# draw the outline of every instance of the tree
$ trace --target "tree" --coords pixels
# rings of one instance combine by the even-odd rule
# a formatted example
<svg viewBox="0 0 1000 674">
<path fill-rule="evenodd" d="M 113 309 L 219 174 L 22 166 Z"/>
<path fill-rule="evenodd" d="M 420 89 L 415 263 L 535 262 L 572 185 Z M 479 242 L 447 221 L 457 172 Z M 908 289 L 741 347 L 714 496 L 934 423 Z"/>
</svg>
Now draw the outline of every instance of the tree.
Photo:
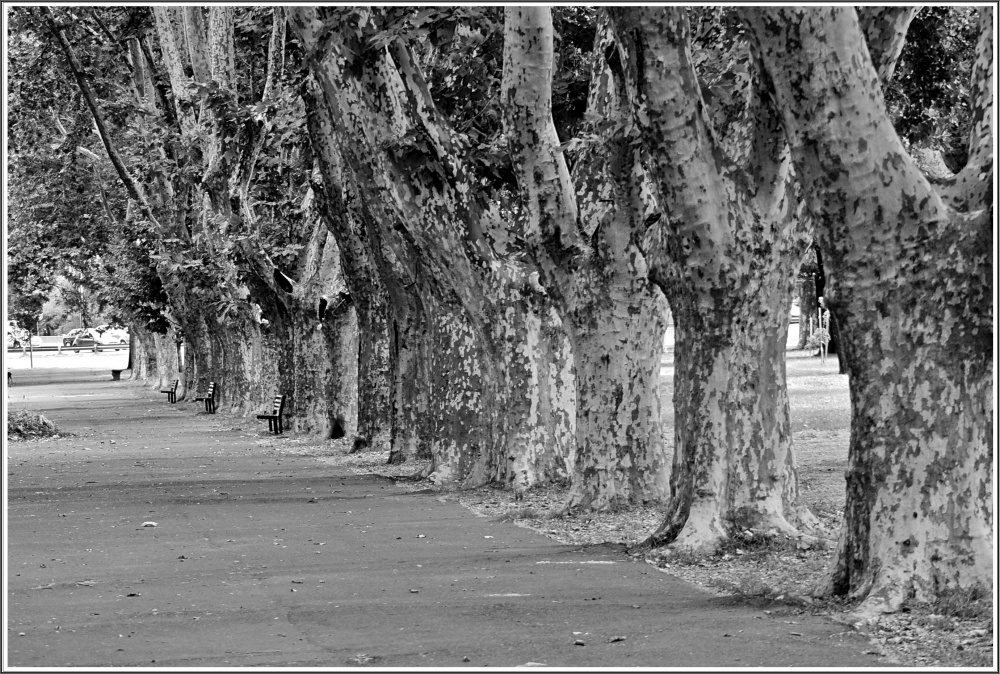
<svg viewBox="0 0 1000 674">
<path fill-rule="evenodd" d="M 829 271 L 827 299 L 832 313 L 839 319 L 853 402 L 845 519 L 827 591 L 865 599 L 858 612 L 862 617 L 895 610 L 910 596 L 924 601 L 954 588 L 989 587 L 992 582 L 992 347 L 994 340 L 990 299 L 992 288 L 992 8 L 980 8 L 977 56 L 972 75 L 968 164 L 954 177 L 935 184 L 927 180 L 906 152 L 887 113 L 879 77 L 883 65 L 894 62 L 901 31 L 886 32 L 883 44 L 866 42 L 854 8 L 758 8 L 741 10 L 773 87 L 797 172 L 811 186 L 806 197 Z"/>
<path fill-rule="evenodd" d="M 525 236 L 538 265 L 540 281 L 554 300 L 570 339 L 576 370 L 576 450 L 571 492 L 565 509 L 601 510 L 618 504 L 664 499 L 667 494 L 668 465 L 664 457 L 660 421 L 659 376 L 666 308 L 662 293 L 647 278 L 647 262 L 639 246 L 640 233 L 652 207 L 642 199 L 643 183 L 638 151 L 623 129 L 621 93 L 603 54 L 613 47 L 606 20 L 598 31 L 587 112 L 594 121 L 583 126 L 589 138 L 582 142 L 571 174 L 552 114 L 552 84 L 554 72 L 554 27 L 549 7 L 510 7 L 506 9 L 503 97 L 504 125 L 527 217 Z"/>
<path fill-rule="evenodd" d="M 8 260 L 12 294 L 35 305 L 46 296 L 60 274 L 81 286 L 112 313 L 126 317 L 138 329 L 164 330 L 165 299 L 159 279 L 150 270 L 144 229 L 127 220 L 126 196 L 114 188 L 117 180 L 113 167 L 99 156 L 106 152 L 81 88 L 70 76 L 73 64 L 54 55 L 65 54 L 68 45 L 78 71 L 84 76 L 86 88 L 92 96 L 117 90 L 115 80 L 121 73 L 122 63 L 96 40 L 97 30 L 75 32 L 80 18 L 72 13 L 61 14 L 57 24 L 51 20 L 52 14 L 31 8 L 15 8 L 10 15 L 14 30 L 8 40 L 11 73 L 9 145 L 10 151 L 8 169 L 12 179 L 8 193 L 10 220 Z M 101 116 L 110 133 L 122 137 L 122 123 L 129 113 L 128 103 L 119 100 L 105 106 L 109 114 Z M 59 38 L 74 33 L 76 44 L 88 47 L 84 54 Z"/>
<path fill-rule="evenodd" d="M 734 532 L 753 527 L 795 535 L 815 520 L 798 501 L 798 484 L 791 439 L 784 365 L 787 321 L 795 275 L 809 240 L 808 221 L 801 216 L 797 186 L 790 170 L 788 150 L 765 75 L 746 57 L 746 46 L 736 33 L 713 29 L 720 46 L 715 54 L 701 55 L 702 67 L 697 69 L 688 9 L 674 7 L 609 9 L 617 39 L 622 85 L 627 97 L 634 143 L 644 147 L 650 184 L 663 217 L 648 219 L 641 237 L 651 279 L 665 291 L 676 324 L 674 461 L 666 517 L 647 544 L 701 550 L 712 549 Z M 731 22 L 732 15 L 720 15 L 713 20 Z"/>
</svg>

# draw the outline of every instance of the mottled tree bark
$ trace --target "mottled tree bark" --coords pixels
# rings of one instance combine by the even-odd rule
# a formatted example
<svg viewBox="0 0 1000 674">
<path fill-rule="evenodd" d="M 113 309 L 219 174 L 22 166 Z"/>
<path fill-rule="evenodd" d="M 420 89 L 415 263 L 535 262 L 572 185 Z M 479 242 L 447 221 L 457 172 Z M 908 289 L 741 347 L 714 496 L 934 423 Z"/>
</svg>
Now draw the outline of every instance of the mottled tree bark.
<svg viewBox="0 0 1000 674">
<path fill-rule="evenodd" d="M 358 359 L 358 425 L 356 449 L 374 445 L 391 444 L 392 416 L 392 358 L 390 328 L 389 297 L 380 280 L 379 268 L 362 220 L 364 216 L 360 209 L 348 207 L 349 195 L 345 187 L 337 133 L 328 115 L 324 114 L 322 93 L 310 77 L 303 92 L 306 104 L 310 138 L 319 174 L 313 185 L 319 201 L 317 210 L 338 242 L 341 253 L 341 268 L 351 301 L 357 313 L 359 350 Z"/>
<path fill-rule="evenodd" d="M 571 343 L 576 379 L 576 452 L 566 510 L 600 510 L 620 504 L 662 499 L 667 495 L 668 465 L 664 454 L 660 424 L 659 376 L 666 308 L 663 294 L 648 280 L 645 260 L 636 241 L 648 208 L 641 197 L 642 173 L 633 139 L 610 129 L 620 113 L 619 92 L 608 64 L 599 60 L 591 77 L 590 115 L 602 117 L 605 125 L 595 123 L 592 130 L 604 131 L 603 146 L 584 150 L 571 177 L 551 116 L 551 83 L 554 65 L 552 18 L 547 7 L 511 7 L 506 10 L 503 90 L 505 131 L 519 177 L 522 201 L 528 214 L 526 233 L 538 266 L 540 281 L 552 297 Z M 594 50 L 600 55 L 612 44 L 605 24 Z"/>
<path fill-rule="evenodd" d="M 343 292 L 335 246 L 327 255 L 327 227 L 309 211 L 307 199 L 297 213 L 286 214 L 298 224 L 291 236 L 307 248 L 293 267 L 279 270 L 264 251 L 248 243 L 245 236 L 238 240 L 234 251 L 223 252 L 222 239 L 237 232 L 253 234 L 260 225 L 249 189 L 272 121 L 264 111 L 251 121 L 237 122 L 207 96 L 197 100 L 191 96 L 191 84 L 212 85 L 219 95 L 236 97 L 233 12 L 229 7 L 193 8 L 155 8 L 154 12 L 166 68 L 178 107 L 182 131 L 192 140 L 189 157 L 203 173 L 192 199 L 195 211 L 193 249 L 216 260 L 216 268 L 223 276 L 214 288 L 195 288 L 179 311 L 182 322 L 190 323 L 189 340 L 206 366 L 198 378 L 203 381 L 216 380 L 225 393 L 232 396 L 240 413 L 250 412 L 277 393 L 285 393 L 289 429 L 337 438 L 357 431 L 357 381 L 356 322 L 352 307 L 340 301 Z M 285 20 L 283 8 L 274 8 L 262 97 L 274 97 L 283 61 Z M 203 315 L 221 305 L 229 308 L 221 320 L 205 319 L 214 338 L 194 341 Z M 331 304 L 328 316 L 323 303 Z"/>
<path fill-rule="evenodd" d="M 691 56 L 686 9 L 680 8 L 612 9 L 633 119 L 648 153 L 650 176 L 663 217 L 650 222 L 642 237 L 652 279 L 666 292 L 676 324 L 675 361 L 675 445 L 670 497 L 664 522 L 646 543 L 698 550 L 713 549 L 733 531 L 752 527 L 795 535 L 815 521 L 798 502 L 797 478 L 791 444 L 783 361 L 787 317 L 795 273 L 808 241 L 808 226 L 796 208 L 795 184 L 789 172 L 787 148 L 762 74 L 755 69 L 746 118 L 732 121 L 728 145 L 709 119 Z"/>
<path fill-rule="evenodd" d="M 743 14 L 774 85 L 797 171 L 810 186 L 807 196 L 828 270 L 828 303 L 839 320 L 850 381 L 852 415 L 845 520 L 827 591 L 866 599 L 858 611 L 862 617 L 896 609 L 910 596 L 922 601 L 952 588 L 992 587 L 993 331 L 991 306 L 992 200 L 978 181 L 992 182 L 992 158 L 977 163 L 967 189 L 945 198 L 927 181 L 904 150 L 885 111 L 881 87 L 853 7 L 746 9 Z M 980 40 L 972 104 L 974 123 L 972 145 L 981 158 L 990 155 L 983 142 L 992 143 L 992 40 Z M 992 8 L 981 9 L 981 34 L 992 36 Z"/>
<path fill-rule="evenodd" d="M 393 460 L 427 446 L 431 455 L 430 475 L 437 483 L 473 486 L 508 475 L 508 456 L 528 449 L 511 445 L 525 421 L 507 401 L 518 396 L 538 396 L 539 391 L 513 390 L 505 362 L 518 342 L 492 328 L 513 305 L 503 292 L 507 282 L 498 272 L 502 266 L 482 235 L 483 208 L 475 186 L 463 163 L 461 142 L 438 113 L 413 51 L 400 37 L 375 48 L 343 28 L 339 15 L 323 10 L 298 8 L 291 12 L 291 24 L 304 47 L 318 90 L 312 97 L 335 131 L 352 192 L 357 195 L 358 220 L 365 225 L 392 309 L 395 364 Z M 381 14 L 363 9 L 357 19 L 369 30 Z"/>
<path fill-rule="evenodd" d="M 805 349 L 809 334 L 809 330 L 810 324 L 815 325 L 817 322 L 817 311 L 818 307 L 815 280 L 815 276 L 811 273 L 809 276 L 802 278 L 800 296 L 799 338 L 798 345 L 798 349 Z"/>
<path fill-rule="evenodd" d="M 147 383 L 154 380 L 158 382 L 159 378 L 158 373 L 156 346 L 153 334 L 137 326 L 132 326 L 130 330 L 130 357 L 132 365 L 131 379 Z"/>
</svg>

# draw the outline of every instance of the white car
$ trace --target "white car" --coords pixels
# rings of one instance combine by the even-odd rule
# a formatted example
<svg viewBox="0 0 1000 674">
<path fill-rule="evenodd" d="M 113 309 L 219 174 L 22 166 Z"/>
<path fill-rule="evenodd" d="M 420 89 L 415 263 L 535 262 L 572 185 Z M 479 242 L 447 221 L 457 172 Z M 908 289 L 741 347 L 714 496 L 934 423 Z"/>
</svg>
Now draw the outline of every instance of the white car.
<svg viewBox="0 0 1000 674">
<path fill-rule="evenodd" d="M 109 324 L 103 324 L 94 328 L 102 338 L 100 343 L 104 344 L 109 343 L 128 343 L 130 339 L 128 328 L 117 328 L 113 327 Z M 115 341 L 104 341 L 111 338 L 112 336 Z"/>
<path fill-rule="evenodd" d="M 97 342 L 102 345 L 128 345 L 129 340 L 127 333 L 123 334 L 119 331 L 115 330 L 106 330 L 97 334 Z"/>
</svg>

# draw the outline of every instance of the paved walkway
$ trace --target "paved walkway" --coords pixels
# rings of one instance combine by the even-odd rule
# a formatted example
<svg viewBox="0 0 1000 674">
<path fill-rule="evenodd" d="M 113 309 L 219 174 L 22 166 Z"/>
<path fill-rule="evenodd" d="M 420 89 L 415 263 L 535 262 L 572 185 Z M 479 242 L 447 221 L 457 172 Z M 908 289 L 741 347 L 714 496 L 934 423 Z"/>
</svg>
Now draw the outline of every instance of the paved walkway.
<svg viewBox="0 0 1000 674">
<path fill-rule="evenodd" d="M 552 667 L 878 667 L 864 638 L 822 618 L 777 611 L 771 614 L 711 595 L 610 548 L 563 546 L 523 528 L 478 517 L 432 493 L 407 493 L 381 477 L 344 475 L 312 458 L 282 454 L 263 432 L 243 432 L 227 415 L 207 415 L 194 403 L 167 404 L 163 395 L 127 381 L 112 382 L 106 370 L 34 370 L 22 373 L 8 395 L 10 407 L 40 410 L 75 437 L 7 444 L 7 665 L 13 667 L 351 667 L 513 667 L 537 662 Z"/>
</svg>

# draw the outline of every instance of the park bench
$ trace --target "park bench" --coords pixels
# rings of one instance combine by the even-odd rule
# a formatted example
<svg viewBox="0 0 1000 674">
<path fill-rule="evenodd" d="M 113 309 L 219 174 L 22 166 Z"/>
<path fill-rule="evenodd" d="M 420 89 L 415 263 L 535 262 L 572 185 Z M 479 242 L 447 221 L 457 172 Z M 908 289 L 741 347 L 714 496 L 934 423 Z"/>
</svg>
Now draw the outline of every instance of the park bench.
<svg viewBox="0 0 1000 674">
<path fill-rule="evenodd" d="M 167 394 L 167 398 L 168 402 L 172 403 L 176 403 L 176 388 L 177 390 L 179 380 L 174 379 L 172 383 L 171 388 L 164 390 L 162 390 L 159 392 Z"/>
<path fill-rule="evenodd" d="M 283 433 L 282 414 L 285 401 L 285 395 L 276 395 L 273 401 L 272 413 L 268 414 L 263 414 L 257 415 L 257 420 L 268 420 L 269 426 L 269 431 L 279 434 Z"/>
<path fill-rule="evenodd" d="M 210 381 L 205 395 L 196 397 L 194 401 L 204 401 L 206 412 L 209 413 L 214 414 L 216 410 L 215 401 L 216 382 Z"/>
</svg>

